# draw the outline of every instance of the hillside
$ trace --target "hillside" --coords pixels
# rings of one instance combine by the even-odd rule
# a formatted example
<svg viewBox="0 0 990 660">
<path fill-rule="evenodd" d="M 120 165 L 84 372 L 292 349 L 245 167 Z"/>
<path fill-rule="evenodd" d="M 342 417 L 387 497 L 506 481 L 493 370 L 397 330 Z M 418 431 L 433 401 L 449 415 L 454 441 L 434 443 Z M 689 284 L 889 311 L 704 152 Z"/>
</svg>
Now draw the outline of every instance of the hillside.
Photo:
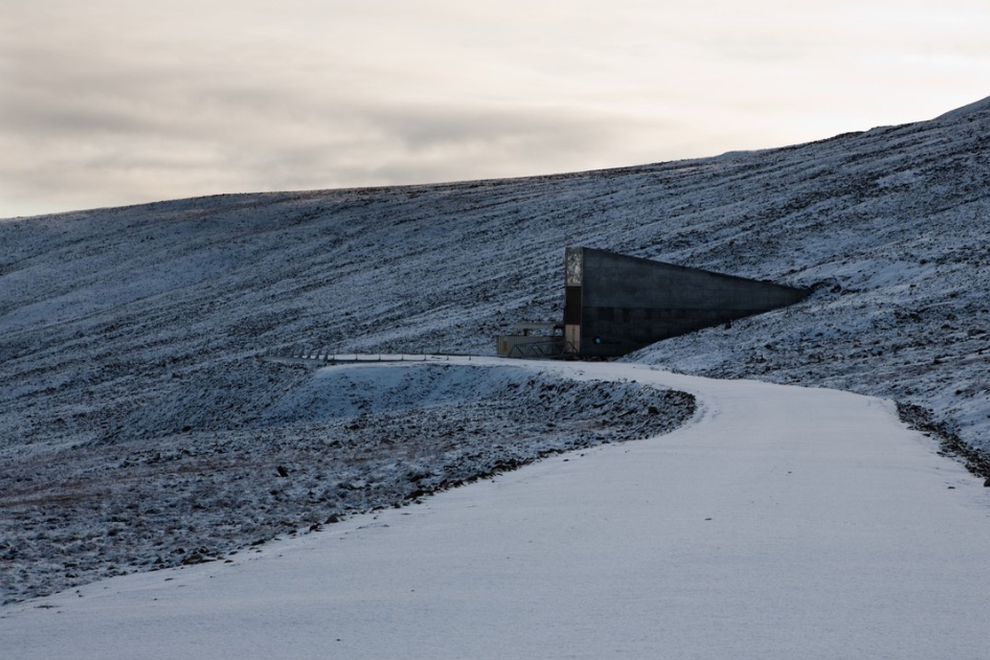
<svg viewBox="0 0 990 660">
<path fill-rule="evenodd" d="M 987 446 L 988 385 L 986 369 L 990 264 L 986 242 L 990 220 L 990 109 L 985 101 L 934 120 L 852 134 L 794 147 L 629 168 L 547 177 L 413 187 L 214 197 L 0 222 L 0 329 L 4 378 L 2 431 L 7 442 L 74 441 L 130 432 L 149 402 L 195 395 L 196 411 L 177 402 L 154 432 L 195 424 L 204 415 L 202 393 L 214 398 L 217 378 L 231 389 L 223 405 L 250 408 L 259 392 L 257 368 L 243 359 L 269 347 L 296 342 L 355 351 L 399 350 L 492 353 L 492 336 L 519 319 L 557 319 L 561 312 L 563 247 L 583 245 L 790 284 L 828 286 L 804 305 L 734 326 L 731 333 L 711 332 L 660 345 L 639 359 L 702 373 L 824 385 L 891 396 L 929 406 L 974 444 Z M 255 385 L 239 395 L 235 384 Z"/>
<path fill-rule="evenodd" d="M 278 404 L 309 381 L 310 373 L 255 359 L 268 348 L 296 343 L 345 351 L 465 352 L 492 355 L 494 335 L 516 321 L 560 318 L 563 298 L 562 263 L 564 246 L 581 245 L 799 286 L 819 286 L 816 294 L 797 306 L 659 344 L 627 359 L 690 373 L 846 389 L 920 405 L 975 447 L 990 448 L 990 259 L 986 245 L 990 220 L 990 107 L 984 101 L 929 121 L 844 135 L 810 144 L 696 160 L 546 177 L 393 188 L 222 196 L 0 221 L 0 454 L 7 465 L 46 465 L 81 447 L 107 460 L 162 444 L 181 449 L 218 436 L 249 445 Z M 18 469 L 17 493 L 48 488 Z"/>
</svg>

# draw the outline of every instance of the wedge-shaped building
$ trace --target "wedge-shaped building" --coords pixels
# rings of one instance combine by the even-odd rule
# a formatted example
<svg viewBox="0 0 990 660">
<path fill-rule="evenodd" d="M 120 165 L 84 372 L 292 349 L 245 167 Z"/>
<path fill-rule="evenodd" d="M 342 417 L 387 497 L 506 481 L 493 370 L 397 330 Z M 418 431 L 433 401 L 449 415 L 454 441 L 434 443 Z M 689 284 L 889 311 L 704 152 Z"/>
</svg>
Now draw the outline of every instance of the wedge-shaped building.
<svg viewBox="0 0 990 660">
<path fill-rule="evenodd" d="M 620 356 L 661 340 L 796 303 L 809 294 L 809 290 L 790 287 L 618 254 L 591 248 L 569 247 L 565 254 L 564 352 L 583 358 L 603 358 Z"/>
</svg>

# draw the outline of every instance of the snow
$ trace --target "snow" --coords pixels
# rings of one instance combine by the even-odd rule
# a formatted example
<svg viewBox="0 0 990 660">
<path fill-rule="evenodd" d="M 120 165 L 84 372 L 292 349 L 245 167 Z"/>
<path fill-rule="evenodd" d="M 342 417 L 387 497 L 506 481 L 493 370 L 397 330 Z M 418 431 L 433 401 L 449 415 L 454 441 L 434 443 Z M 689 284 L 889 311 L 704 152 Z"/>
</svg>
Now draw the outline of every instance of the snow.
<svg viewBox="0 0 990 660">
<path fill-rule="evenodd" d="M 688 391 L 698 396 L 701 412 L 685 428 L 647 440 L 563 454 L 467 487 L 446 491 L 415 505 L 357 516 L 317 533 L 235 554 L 230 561 L 115 578 L 1 610 L 0 642 L 18 658 L 132 658 L 391 657 L 692 657 L 696 658 L 981 657 L 986 647 L 985 600 L 990 578 L 984 569 L 990 534 L 990 491 L 954 462 L 938 457 L 931 440 L 900 425 L 891 402 L 832 390 L 678 376 L 634 364 L 567 364 L 531 367 L 571 377 L 616 380 Z"/>
<path fill-rule="evenodd" d="M 931 411 L 930 423 L 975 448 L 990 449 L 990 258 L 986 249 L 990 201 L 990 109 L 982 102 L 931 121 L 848 134 L 806 145 L 604 171 L 443 185 L 222 196 L 0 221 L 0 604 L 0 648 L 17 656 L 166 656 L 386 656 L 403 654 L 592 656 L 781 657 L 983 657 L 987 640 L 981 613 L 989 492 L 926 436 L 898 424 L 894 406 L 907 403 Z M 563 249 L 572 244 L 815 289 L 801 304 L 659 343 L 612 364 L 512 364 L 492 359 L 494 336 L 517 322 L 560 319 L 563 299 Z M 422 358 L 326 367 L 265 359 L 288 345 L 319 353 Z"/>
<path fill-rule="evenodd" d="M 325 522 L 372 509 L 407 503 L 429 493 L 571 449 L 640 438 L 671 429 L 694 414 L 694 400 L 681 393 L 646 390 L 624 383 L 580 382 L 551 376 L 510 363 L 496 367 L 452 363 L 448 357 L 394 362 L 370 362 L 319 369 L 312 362 L 302 369 L 264 362 L 251 363 L 257 383 L 268 383 L 267 395 L 250 399 L 249 412 L 218 383 L 215 392 L 199 391 L 149 402 L 122 423 L 137 440 L 121 444 L 112 438 L 32 453 L 22 451 L 0 476 L 4 517 L 0 518 L 0 591 L 8 601 L 39 595 L 123 573 L 212 560 L 243 547 L 320 528 Z"/>
</svg>

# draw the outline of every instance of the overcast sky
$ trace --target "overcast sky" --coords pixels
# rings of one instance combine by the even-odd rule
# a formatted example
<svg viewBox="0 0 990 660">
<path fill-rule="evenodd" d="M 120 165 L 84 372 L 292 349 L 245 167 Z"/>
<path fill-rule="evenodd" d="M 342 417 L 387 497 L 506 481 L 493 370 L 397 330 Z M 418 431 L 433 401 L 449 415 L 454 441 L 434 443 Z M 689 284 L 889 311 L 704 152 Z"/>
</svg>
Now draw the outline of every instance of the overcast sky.
<svg viewBox="0 0 990 660">
<path fill-rule="evenodd" d="M 849 131 L 926 119 L 990 95 L 990 3 L 986 0 L 596 0 L 504 0 L 486 3 L 455 0 L 0 0 L 0 217 L 233 192 L 327 188 L 507 177 L 638 164 L 798 143 Z"/>
</svg>

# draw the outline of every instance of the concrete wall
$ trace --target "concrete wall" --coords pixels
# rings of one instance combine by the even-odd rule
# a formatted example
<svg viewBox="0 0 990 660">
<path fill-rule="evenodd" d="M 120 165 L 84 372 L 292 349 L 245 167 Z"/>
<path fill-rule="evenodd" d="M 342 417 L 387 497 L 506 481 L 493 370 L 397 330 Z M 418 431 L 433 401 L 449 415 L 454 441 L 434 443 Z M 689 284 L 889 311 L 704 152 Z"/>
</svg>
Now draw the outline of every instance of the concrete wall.
<svg viewBox="0 0 990 660">
<path fill-rule="evenodd" d="M 807 290 L 726 275 L 587 248 L 567 248 L 565 256 L 565 336 L 581 357 L 612 357 L 619 356 L 660 340 L 795 303 L 807 296 Z"/>
</svg>

